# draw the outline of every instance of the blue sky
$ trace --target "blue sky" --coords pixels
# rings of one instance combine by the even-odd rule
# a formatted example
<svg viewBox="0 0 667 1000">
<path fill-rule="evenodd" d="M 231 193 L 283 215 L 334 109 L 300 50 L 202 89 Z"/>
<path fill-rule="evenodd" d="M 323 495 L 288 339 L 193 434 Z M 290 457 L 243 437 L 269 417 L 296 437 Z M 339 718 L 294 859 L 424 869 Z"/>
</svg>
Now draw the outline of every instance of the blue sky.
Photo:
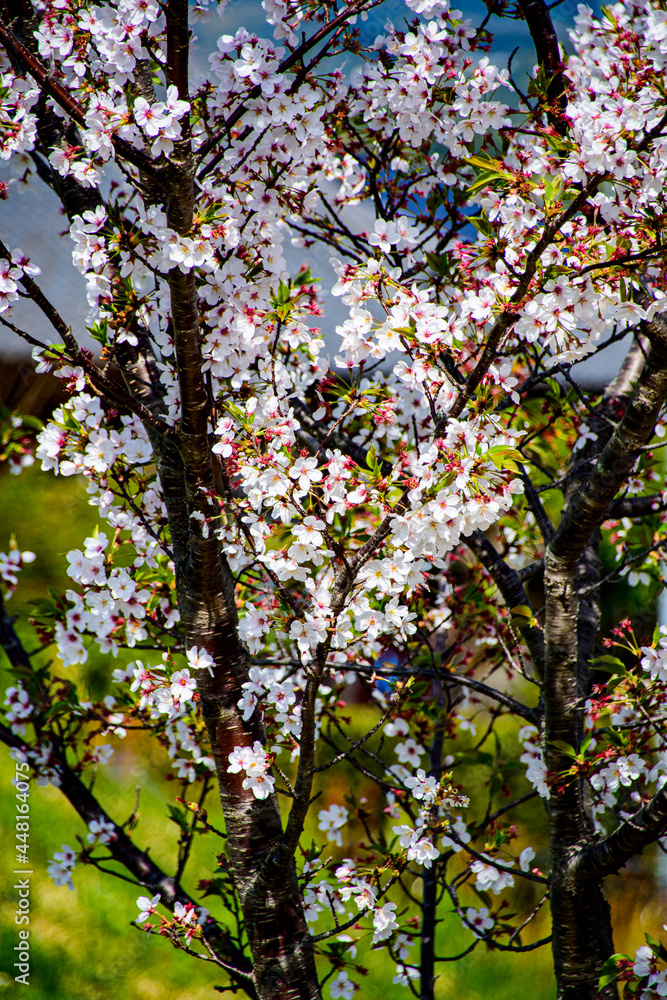
<svg viewBox="0 0 667 1000">
<path fill-rule="evenodd" d="M 12 248 L 21 247 L 42 269 L 40 283 L 44 291 L 77 333 L 82 332 L 87 311 L 83 279 L 70 264 L 71 244 L 68 237 L 59 238 L 67 226 L 66 219 L 60 214 L 56 196 L 36 179 L 29 190 L 20 195 L 13 192 L 9 200 L 0 204 L 0 238 Z M 194 25 L 199 41 L 192 69 L 207 67 L 207 52 L 214 51 L 216 38 L 222 34 L 233 34 L 241 25 L 264 37 L 272 37 L 272 29 L 266 25 L 260 0 L 231 0 L 222 17 L 213 16 L 208 22 Z M 513 48 L 520 47 L 512 66 L 519 87 L 523 76 L 535 63 L 532 45 L 525 23 L 493 17 L 488 25 L 496 40 L 492 56 L 494 62 L 503 68 Z M 402 0 L 388 0 L 372 12 L 366 22 L 358 22 L 366 43 L 382 33 L 386 20 L 391 19 L 398 26 L 407 15 L 412 16 Z M 559 38 L 568 47 L 567 31 L 573 24 L 577 8 L 577 0 L 566 0 L 551 12 Z M 334 326 L 347 317 L 347 309 L 337 300 L 328 296 L 325 325 L 332 355 L 337 348 Z M 57 339 L 43 328 L 43 320 L 34 307 L 22 303 L 16 310 L 15 323 L 36 331 L 47 339 Z M 0 329 L 0 358 L 25 356 L 24 346 L 13 333 Z M 464 16 L 478 25 L 486 14 L 486 7 L 480 0 L 458 4 Z M 290 248 L 288 264 L 297 270 L 304 252 Z M 0 178 L 6 177 L 8 172 L 4 163 L 0 169 Z M 59 240 L 63 255 L 52 253 Z M 329 275 L 323 274 L 323 287 L 327 284 Z"/>
</svg>

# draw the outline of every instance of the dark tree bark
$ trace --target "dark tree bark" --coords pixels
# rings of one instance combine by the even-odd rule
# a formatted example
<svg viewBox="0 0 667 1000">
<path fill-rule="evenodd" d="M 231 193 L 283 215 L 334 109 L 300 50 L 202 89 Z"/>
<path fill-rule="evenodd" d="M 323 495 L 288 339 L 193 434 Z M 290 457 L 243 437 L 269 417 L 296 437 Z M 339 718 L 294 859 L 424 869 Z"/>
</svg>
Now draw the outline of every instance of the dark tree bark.
<svg viewBox="0 0 667 1000">
<path fill-rule="evenodd" d="M 554 957 L 559 999 L 586 1000 L 615 997 L 618 993 L 613 982 L 599 991 L 597 985 L 603 963 L 614 953 L 608 906 L 603 895 L 601 880 L 585 873 L 583 858 L 598 857 L 594 850 L 582 779 L 566 775 L 572 761 L 562 749 L 563 743 L 579 751 L 582 732 L 582 691 L 591 651 L 588 616 L 581 613 L 582 558 L 586 566 L 599 527 L 616 493 L 624 484 L 644 444 L 650 438 L 667 394 L 667 324 L 660 314 L 654 321 L 642 324 L 642 333 L 652 345 L 646 362 L 642 366 L 633 347 L 617 380 L 608 389 L 608 401 L 625 392 L 636 377 L 637 385 L 622 420 L 605 445 L 593 469 L 567 505 L 545 557 L 546 620 L 545 625 L 546 661 L 544 692 L 545 717 L 544 726 L 545 757 L 552 784 L 549 812 L 552 863 L 551 894 Z M 653 830 L 663 812 L 661 799 L 655 806 L 650 825 Z M 621 833 L 607 850 L 619 857 Z"/>
</svg>

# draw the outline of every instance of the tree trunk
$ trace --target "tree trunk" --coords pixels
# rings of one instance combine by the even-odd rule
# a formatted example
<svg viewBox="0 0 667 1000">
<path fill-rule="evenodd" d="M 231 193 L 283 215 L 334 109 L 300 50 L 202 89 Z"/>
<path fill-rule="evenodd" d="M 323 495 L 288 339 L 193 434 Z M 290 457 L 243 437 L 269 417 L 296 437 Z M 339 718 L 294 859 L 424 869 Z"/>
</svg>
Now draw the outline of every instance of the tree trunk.
<svg viewBox="0 0 667 1000">
<path fill-rule="evenodd" d="M 545 553 L 545 629 L 544 734 L 545 760 L 551 783 L 549 816 L 552 863 L 551 896 L 554 958 L 559 1000 L 610 1000 L 618 996 L 615 983 L 597 990 L 602 965 L 614 953 L 609 910 L 602 891 L 602 879 L 611 869 L 589 872 L 585 860 L 596 849 L 583 780 L 572 772 L 573 759 L 566 750 L 580 751 L 583 727 L 583 709 L 598 612 L 596 602 L 581 594 L 582 582 L 587 583 L 597 574 L 595 536 L 618 489 L 625 483 L 644 444 L 652 435 L 667 392 L 667 323 L 659 313 L 653 320 L 642 323 L 642 333 L 652 345 L 644 364 L 642 345 L 633 345 L 618 376 L 605 393 L 605 406 L 629 394 L 635 380 L 637 384 L 622 421 L 604 444 L 593 469 L 582 474 L 576 492 L 568 497 L 560 524 Z"/>
<path fill-rule="evenodd" d="M 320 995 L 312 945 L 305 918 L 293 855 L 280 850 L 284 832 L 276 794 L 262 800 L 243 787 L 244 773 L 229 774 L 229 755 L 236 746 L 252 748 L 255 741 L 265 744 L 265 733 L 258 713 L 245 723 L 237 707 L 249 666 L 249 656 L 238 635 L 233 576 L 214 530 L 208 531 L 207 522 L 215 522 L 220 513 L 209 433 L 209 400 L 203 373 L 197 290 L 194 273 L 174 266 L 169 273 L 172 325 L 181 399 L 181 418 L 176 442 L 183 468 L 180 483 L 170 466 L 171 492 L 161 477 L 170 522 L 179 539 L 174 544 L 177 595 L 186 647 L 204 648 L 215 661 L 211 676 L 201 670 L 197 684 L 215 763 L 226 829 L 229 859 L 242 909 L 245 929 L 253 959 L 255 984 L 261 1000 L 316 1000 Z M 170 158 L 169 176 L 165 180 L 168 226 L 182 236 L 190 234 L 193 224 L 195 168 L 189 137 L 185 133 Z M 167 9 L 167 33 L 171 81 L 178 88 L 180 98 L 188 99 L 188 9 L 186 0 L 171 0 Z"/>
<path fill-rule="evenodd" d="M 561 568 L 548 550 L 545 562 L 547 647 L 544 694 L 545 706 L 545 756 L 548 772 L 554 779 L 549 806 L 550 841 L 552 866 L 550 899 L 551 905 L 554 964 L 560 1000 L 591 1000 L 598 997 L 610 1000 L 618 995 L 614 983 L 598 993 L 597 985 L 602 965 L 613 953 L 610 913 L 599 882 L 585 884 L 579 875 L 569 872 L 571 854 L 592 840 L 586 813 L 583 781 L 576 777 L 557 777 L 570 768 L 573 760 L 557 745 L 564 743 L 580 749 L 582 716 L 578 672 L 578 602 L 576 568 Z"/>
</svg>

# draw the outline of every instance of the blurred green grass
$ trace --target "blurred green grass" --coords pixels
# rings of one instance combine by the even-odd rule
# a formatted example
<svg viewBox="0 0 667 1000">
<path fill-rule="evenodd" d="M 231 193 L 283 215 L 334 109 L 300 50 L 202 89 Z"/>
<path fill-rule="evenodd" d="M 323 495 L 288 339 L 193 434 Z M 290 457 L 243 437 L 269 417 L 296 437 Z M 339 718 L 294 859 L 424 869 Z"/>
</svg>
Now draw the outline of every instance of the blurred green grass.
<svg viewBox="0 0 667 1000">
<path fill-rule="evenodd" d="M 99 1000 L 131 995 L 141 1000 L 211 997 L 213 984 L 224 982 L 224 975 L 174 949 L 168 942 L 150 937 L 129 925 L 138 914 L 136 898 L 145 891 L 96 871 L 92 866 L 78 867 L 74 874 L 75 891 L 56 887 L 46 872 L 47 863 L 64 843 L 77 848 L 77 836 L 85 838 L 85 826 L 58 790 L 32 785 L 30 793 L 31 933 L 30 996 L 37 1000 Z M 29 649 L 35 645 L 26 622 L 31 600 L 44 597 L 47 587 L 67 588 L 65 552 L 80 546 L 98 522 L 97 510 L 89 505 L 84 480 L 57 478 L 32 467 L 17 478 L 4 474 L 0 479 L 3 512 L 0 549 L 7 551 L 10 533 L 15 535 L 20 550 L 33 550 L 38 558 L 21 572 L 19 590 L 7 604 L 8 613 L 19 616 L 15 626 Z M 100 772 L 95 788 L 103 805 L 116 820 L 125 820 L 133 808 L 136 787 L 141 787 L 140 822 L 134 837 L 142 847 L 150 845 L 152 857 L 171 873 L 175 864 L 178 829 L 167 818 L 167 806 L 178 787 L 163 780 L 170 763 L 165 751 L 141 735 L 129 734 L 125 741 L 112 740 L 116 752 L 109 765 Z M 14 869 L 13 762 L 4 748 L 0 756 L 0 868 L 7 877 Z M 3 956 L 0 995 L 12 996 L 20 988 L 9 974 L 12 960 L 6 961 L 18 939 L 14 918 L 16 895 L 11 878 L 4 877 L 1 897 L 0 952 Z M 86 665 L 65 669 L 57 663 L 57 673 L 82 685 L 82 695 L 99 697 L 105 691 L 114 663 L 112 657 L 92 653 Z M 209 835 L 195 839 L 190 870 L 197 877 L 183 880 L 191 892 L 197 879 L 214 875 L 220 842 Z M 3 689 L 13 682 L 4 659 L 2 673 Z M 214 823 L 222 822 L 218 805 Z M 215 796 L 210 796 L 212 812 L 217 804 Z"/>
<path fill-rule="evenodd" d="M 77 836 L 85 837 L 85 827 L 57 789 L 30 786 L 31 924 L 31 1000 L 110 1000 L 130 996 L 138 1000 L 197 1000 L 215 995 L 211 987 L 225 978 L 212 967 L 175 950 L 169 943 L 129 926 L 137 915 L 136 898 L 145 891 L 88 867 L 77 867 L 74 874 L 75 891 L 56 887 L 45 871 L 48 862 L 64 843 L 77 848 Z M 59 479 L 31 468 L 18 477 L 0 476 L 3 516 L 0 532 L 0 549 L 6 550 L 9 534 L 14 531 L 20 548 L 37 552 L 37 559 L 22 572 L 19 589 L 7 609 L 20 616 L 16 626 L 31 648 L 26 618 L 30 599 L 44 597 L 47 587 L 67 588 L 65 552 L 80 546 L 97 522 L 97 511 L 88 504 L 84 483 L 76 479 Z M 176 864 L 178 829 L 168 818 L 168 808 L 181 788 L 164 779 L 171 766 L 165 751 L 142 734 L 130 733 L 124 741 L 111 740 L 117 752 L 97 778 L 96 791 L 112 818 L 122 822 L 132 811 L 137 786 L 141 788 L 138 825 L 133 838 L 143 848 L 150 846 L 151 856 L 171 874 Z M 481 1000 L 492 994 L 496 1000 L 554 994 L 550 948 L 517 956 L 488 951 L 484 945 L 461 961 L 439 964 L 436 997 Z M 0 755 L 0 865 L 5 876 L 1 893 L 0 932 L 0 998 L 18 996 L 9 958 L 18 939 L 14 917 L 16 894 L 10 874 L 14 867 L 13 763 L 4 750 Z M 643 930 L 654 931 L 662 909 L 654 894 L 655 884 L 646 865 L 639 864 L 631 874 L 631 890 L 619 892 L 612 884 L 612 908 L 621 922 L 616 947 L 624 951 L 643 943 Z M 381 1000 L 410 996 L 409 988 L 391 984 L 396 969 L 384 951 L 372 950 L 369 932 L 347 931 L 358 939 L 357 959 L 370 969 L 366 977 L 354 975 L 364 999 Z M 324 773 L 320 797 L 302 843 L 316 839 L 317 811 L 353 792 L 357 797 L 374 794 L 351 768 Z M 195 889 L 198 879 L 214 877 L 222 842 L 211 834 L 196 838 L 183 885 L 200 901 Z M 112 658 L 96 654 L 83 666 L 55 671 L 79 683 L 90 696 L 104 694 L 113 665 Z M 456 955 L 471 942 L 447 900 L 440 906 L 436 951 L 440 956 Z M 544 814 L 540 802 L 531 802 L 520 812 L 521 832 L 544 840 Z M 361 736 L 378 716 L 372 706 L 353 704 L 351 733 Z M 489 773 L 472 767 L 457 770 L 456 778 L 472 796 L 483 787 Z M 353 827 L 341 850 L 331 845 L 326 854 L 342 858 L 355 852 L 361 826 Z M 219 828 L 223 825 L 216 792 L 207 801 L 211 823 Z M 528 940 L 549 932 L 546 914 Z M 5 663 L 2 671 L 3 689 L 12 681 Z M 201 899 L 220 918 L 224 912 L 209 900 Z M 410 961 L 418 961 L 418 946 L 413 947 Z M 394 895 L 400 911 L 406 899 Z"/>
</svg>

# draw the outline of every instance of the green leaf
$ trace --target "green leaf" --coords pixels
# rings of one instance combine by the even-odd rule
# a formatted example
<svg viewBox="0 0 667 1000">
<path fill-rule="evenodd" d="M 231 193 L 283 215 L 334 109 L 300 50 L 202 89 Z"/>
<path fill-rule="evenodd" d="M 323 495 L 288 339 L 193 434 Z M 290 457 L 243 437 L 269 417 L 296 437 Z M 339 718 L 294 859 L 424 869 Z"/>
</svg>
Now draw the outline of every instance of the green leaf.
<svg viewBox="0 0 667 1000">
<path fill-rule="evenodd" d="M 170 820 L 176 824 L 183 832 L 189 832 L 189 828 L 184 810 L 178 808 L 170 804 L 168 806 L 169 816 Z"/>
<path fill-rule="evenodd" d="M 533 613 L 530 607 L 526 605 L 518 605 L 510 608 L 510 615 L 515 616 L 533 618 Z"/>
<path fill-rule="evenodd" d="M 49 618 L 56 616 L 56 608 L 54 603 L 44 598 L 35 598 L 27 601 L 28 606 L 34 609 L 33 613 L 34 617 Z"/>
<path fill-rule="evenodd" d="M 624 675 L 628 672 L 625 665 L 619 658 L 608 654 L 590 659 L 590 663 L 596 667 L 599 671 L 611 674 L 620 674 Z"/>
<path fill-rule="evenodd" d="M 501 175 L 508 179 L 512 179 L 512 174 L 504 165 L 502 161 L 483 154 L 475 154 L 475 155 L 465 158 L 465 162 L 484 171 Z"/>
<path fill-rule="evenodd" d="M 102 320 L 94 323 L 90 326 L 86 328 L 91 338 L 100 343 L 101 345 L 106 346 L 108 341 L 108 324 L 106 320 Z"/>
<path fill-rule="evenodd" d="M 552 135 L 545 133 L 543 137 L 551 149 L 557 152 L 562 153 L 568 152 L 572 147 L 572 143 L 565 141 L 557 135 Z M 529 94 L 532 92 L 534 96 L 536 92 L 535 87 L 529 84 Z"/>
<path fill-rule="evenodd" d="M 487 450 L 485 457 L 490 460 L 498 469 L 509 469 L 515 472 L 518 471 L 516 463 L 522 463 L 526 460 L 523 455 L 517 449 L 501 445 Z"/>
<path fill-rule="evenodd" d="M 450 272 L 450 260 L 448 254 L 436 254 L 425 251 L 424 255 L 428 264 L 438 275 L 447 274 Z"/>
<path fill-rule="evenodd" d="M 551 745 L 569 757 L 576 759 L 578 756 L 572 745 L 562 740 L 553 740 Z"/>
<path fill-rule="evenodd" d="M 486 237 L 491 237 L 495 234 L 492 226 L 488 220 L 482 216 L 477 216 L 475 217 L 469 216 L 468 221 L 472 223 L 476 230 Z"/>
<path fill-rule="evenodd" d="M 615 981 L 620 973 L 618 966 L 619 960 L 628 958 L 628 956 L 619 953 L 612 956 L 606 960 L 601 969 L 601 975 L 598 982 L 598 990 L 602 989 L 606 986 Z"/>
<path fill-rule="evenodd" d="M 366 460 L 366 464 L 368 468 L 371 472 L 379 474 L 380 471 L 376 455 L 375 446 L 371 445 L 367 453 Z"/>
<path fill-rule="evenodd" d="M 558 174 L 555 178 L 548 175 L 544 177 L 543 182 L 545 190 L 544 204 L 548 206 L 559 200 L 564 187 L 564 181 L 562 175 Z"/>
<path fill-rule="evenodd" d="M 279 306 L 285 306 L 290 300 L 290 289 L 285 283 L 281 281 L 278 286 L 275 293 L 275 303 Z"/>
<path fill-rule="evenodd" d="M 297 274 L 292 280 L 292 284 L 296 287 L 300 287 L 303 285 L 309 285 L 322 280 L 313 276 L 311 272 L 310 267 L 306 267 Z"/>
<path fill-rule="evenodd" d="M 486 188 L 500 185 L 504 187 L 514 182 L 513 173 L 504 167 L 503 161 L 483 155 L 475 155 L 465 159 L 466 163 L 478 169 L 479 173 L 465 193 L 467 199 Z"/>
</svg>

